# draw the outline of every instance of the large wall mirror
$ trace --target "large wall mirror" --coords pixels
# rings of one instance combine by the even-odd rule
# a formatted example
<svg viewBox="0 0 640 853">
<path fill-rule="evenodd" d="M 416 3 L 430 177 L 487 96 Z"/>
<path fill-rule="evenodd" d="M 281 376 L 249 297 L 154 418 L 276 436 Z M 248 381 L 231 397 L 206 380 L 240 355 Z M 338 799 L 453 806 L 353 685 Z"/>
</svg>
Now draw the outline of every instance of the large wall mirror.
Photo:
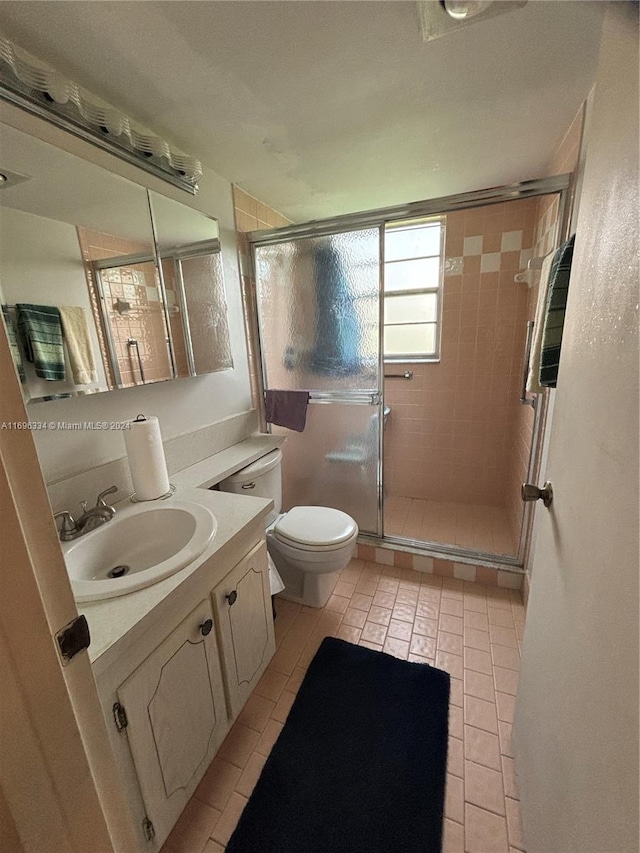
<svg viewBox="0 0 640 853">
<path fill-rule="evenodd" d="M 216 221 L 181 204 L 143 188 L 67 152 L 0 123 L 0 304 L 14 360 L 27 402 L 56 399 L 148 384 L 232 368 L 222 266 Z M 155 217 L 156 245 L 150 210 Z"/>
<path fill-rule="evenodd" d="M 233 368 L 227 316 L 227 308 L 217 222 L 173 200 L 150 191 L 150 202 L 155 228 L 158 255 L 167 299 L 172 335 L 175 345 L 176 368 L 178 375 L 198 375 Z"/>
</svg>

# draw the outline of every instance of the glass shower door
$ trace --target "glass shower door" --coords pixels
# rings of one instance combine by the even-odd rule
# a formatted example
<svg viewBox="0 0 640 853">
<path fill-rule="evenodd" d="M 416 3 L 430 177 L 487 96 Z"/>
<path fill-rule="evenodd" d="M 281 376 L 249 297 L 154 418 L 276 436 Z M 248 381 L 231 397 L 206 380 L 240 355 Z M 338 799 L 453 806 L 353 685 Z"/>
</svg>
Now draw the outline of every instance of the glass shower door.
<svg viewBox="0 0 640 853">
<path fill-rule="evenodd" d="M 265 389 L 309 391 L 310 399 L 305 430 L 301 434 L 273 426 L 273 430 L 288 435 L 283 462 L 283 501 L 285 510 L 295 505 L 321 505 L 341 509 L 354 517 L 361 531 L 381 536 L 381 387 L 382 379 L 380 342 L 381 230 L 376 227 L 337 233 L 254 243 L 254 254 L 259 323 Z"/>
</svg>

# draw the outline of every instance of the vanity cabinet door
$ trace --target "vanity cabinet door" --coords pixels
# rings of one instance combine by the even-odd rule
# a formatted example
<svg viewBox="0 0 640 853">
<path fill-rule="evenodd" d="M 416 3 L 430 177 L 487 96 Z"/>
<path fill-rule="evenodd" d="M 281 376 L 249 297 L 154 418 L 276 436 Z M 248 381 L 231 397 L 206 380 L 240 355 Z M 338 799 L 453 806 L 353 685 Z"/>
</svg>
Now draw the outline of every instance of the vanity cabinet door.
<svg viewBox="0 0 640 853">
<path fill-rule="evenodd" d="M 238 715 L 275 651 L 275 643 L 268 569 L 266 544 L 263 542 L 251 551 L 215 588 L 212 593 L 215 604 L 230 715 L 234 718 Z"/>
<path fill-rule="evenodd" d="M 228 722 L 211 603 L 205 599 L 117 689 L 118 698 L 126 713 L 126 732 L 134 762 L 147 814 L 153 825 L 156 845 L 165 839 L 210 763 L 228 729 Z"/>
</svg>

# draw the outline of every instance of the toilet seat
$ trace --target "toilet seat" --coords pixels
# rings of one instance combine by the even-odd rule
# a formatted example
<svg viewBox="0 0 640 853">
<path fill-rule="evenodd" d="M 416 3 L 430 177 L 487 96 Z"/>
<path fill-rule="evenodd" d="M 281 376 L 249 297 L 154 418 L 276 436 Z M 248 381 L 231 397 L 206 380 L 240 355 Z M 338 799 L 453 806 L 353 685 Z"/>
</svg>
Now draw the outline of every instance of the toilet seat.
<svg viewBox="0 0 640 853">
<path fill-rule="evenodd" d="M 348 514 L 332 508 L 313 506 L 296 506 L 277 519 L 273 527 L 273 534 L 278 541 L 292 548 L 307 551 L 330 551 L 342 549 L 357 537 L 358 528 L 355 522 Z"/>
</svg>

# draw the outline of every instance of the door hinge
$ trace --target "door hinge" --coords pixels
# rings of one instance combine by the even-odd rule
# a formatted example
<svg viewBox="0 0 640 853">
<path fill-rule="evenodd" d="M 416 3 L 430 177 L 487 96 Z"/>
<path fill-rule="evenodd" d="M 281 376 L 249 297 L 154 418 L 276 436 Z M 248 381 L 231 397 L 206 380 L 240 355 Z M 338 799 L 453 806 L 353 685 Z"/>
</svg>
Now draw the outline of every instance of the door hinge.
<svg viewBox="0 0 640 853">
<path fill-rule="evenodd" d="M 88 648 L 90 644 L 90 634 L 88 624 L 85 615 L 80 615 L 69 623 L 56 634 L 56 638 L 63 664 L 65 666 L 80 652 Z"/>
<path fill-rule="evenodd" d="M 142 822 L 143 831 L 147 841 L 151 841 L 155 836 L 155 829 L 153 824 L 151 820 L 147 817 L 145 817 Z"/>
<path fill-rule="evenodd" d="M 113 706 L 113 714 L 116 727 L 119 732 L 123 731 L 128 725 L 128 718 L 124 707 L 117 701 Z"/>
</svg>

